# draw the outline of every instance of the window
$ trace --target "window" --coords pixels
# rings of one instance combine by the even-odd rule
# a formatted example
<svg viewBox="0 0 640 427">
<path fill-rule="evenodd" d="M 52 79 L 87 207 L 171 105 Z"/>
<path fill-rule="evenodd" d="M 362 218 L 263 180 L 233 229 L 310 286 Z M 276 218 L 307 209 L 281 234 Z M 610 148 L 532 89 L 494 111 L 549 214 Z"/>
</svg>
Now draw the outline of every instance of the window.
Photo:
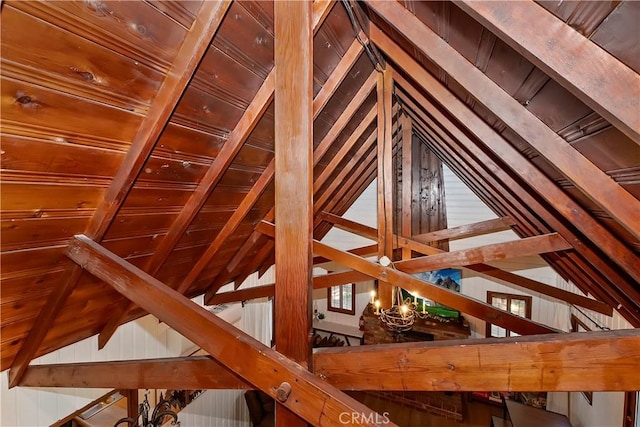
<svg viewBox="0 0 640 427">
<path fill-rule="evenodd" d="M 517 295 L 502 293 L 487 291 L 487 302 L 492 305 L 500 309 L 511 312 L 516 315 L 530 319 L 531 317 L 531 305 L 532 297 L 528 296 Z M 519 334 L 496 325 L 487 323 L 486 337 L 501 337 L 518 336 Z"/>
<path fill-rule="evenodd" d="M 571 314 L 571 332 L 579 332 L 592 331 L 589 327 L 577 317 L 573 314 Z M 582 394 L 590 405 L 593 406 L 593 392 L 584 392 L 583 390 Z"/>
<path fill-rule="evenodd" d="M 329 287 L 328 290 L 327 303 L 327 310 L 337 312 L 354 315 L 355 313 L 354 283 Z"/>
</svg>

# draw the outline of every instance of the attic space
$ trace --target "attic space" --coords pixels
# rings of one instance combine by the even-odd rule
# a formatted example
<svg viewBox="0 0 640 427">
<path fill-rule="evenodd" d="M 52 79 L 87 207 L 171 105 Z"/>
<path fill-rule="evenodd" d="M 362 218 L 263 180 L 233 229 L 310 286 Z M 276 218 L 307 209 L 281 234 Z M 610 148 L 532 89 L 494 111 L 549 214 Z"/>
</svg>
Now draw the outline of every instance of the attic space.
<svg viewBox="0 0 640 427">
<path fill-rule="evenodd" d="M 579 427 L 639 427 L 640 335 L 640 2 L 632 1 L 204 0 L 116 0 L 0 1 L 1 160 L 0 321 L 1 425 L 91 426 L 85 418 L 106 406 L 132 420 L 147 401 L 151 409 L 167 396 L 182 425 L 241 426 L 270 422 L 279 427 L 363 425 L 433 426 L 518 424 L 520 410 Z"/>
</svg>

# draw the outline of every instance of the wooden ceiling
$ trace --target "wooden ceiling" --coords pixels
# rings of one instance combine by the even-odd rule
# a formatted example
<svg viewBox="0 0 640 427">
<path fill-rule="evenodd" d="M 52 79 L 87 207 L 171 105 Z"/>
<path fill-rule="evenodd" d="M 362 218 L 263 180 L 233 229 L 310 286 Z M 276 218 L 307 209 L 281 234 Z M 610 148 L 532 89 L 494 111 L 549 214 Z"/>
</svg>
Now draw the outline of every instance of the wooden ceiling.
<svg viewBox="0 0 640 427">
<path fill-rule="evenodd" d="M 274 264 L 274 242 L 257 228 L 262 220 L 274 221 L 274 3 L 263 1 L 206 2 L 190 1 L 90 2 L 38 2 L 6 1 L 2 3 L 2 196 L 1 369 L 24 368 L 33 358 L 98 333 L 103 346 L 119 324 L 146 313 L 112 288 L 80 267 L 66 255 L 69 244 L 79 233 L 186 296 L 213 295 L 222 286 Z M 640 328 L 640 76 L 640 2 L 628 1 L 574 2 L 382 2 L 344 3 L 321 0 L 314 2 L 313 79 L 314 203 L 315 239 L 320 240 L 332 227 L 322 212 L 341 216 L 377 175 L 376 79 L 382 65 L 393 73 L 394 127 L 401 113 L 411 118 L 413 132 L 500 217 L 510 217 L 520 238 L 557 234 L 567 244 L 543 256 L 563 276 Z M 353 8 L 357 24 L 352 24 L 346 6 Z"/>
</svg>

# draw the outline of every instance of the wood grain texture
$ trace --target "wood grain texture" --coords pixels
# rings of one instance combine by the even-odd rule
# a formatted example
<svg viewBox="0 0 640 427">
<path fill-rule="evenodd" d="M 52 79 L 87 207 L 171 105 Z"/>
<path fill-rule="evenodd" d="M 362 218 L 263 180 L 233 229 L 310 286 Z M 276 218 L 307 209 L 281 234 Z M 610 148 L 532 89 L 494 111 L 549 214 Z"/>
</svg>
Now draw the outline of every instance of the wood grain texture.
<svg viewBox="0 0 640 427">
<path fill-rule="evenodd" d="M 419 51 L 432 61 L 436 63 L 449 75 L 468 90 L 471 95 L 491 111 L 541 155 L 550 162 L 585 195 L 609 214 L 637 239 L 640 239 L 640 231 L 637 214 L 640 210 L 640 201 L 631 195 L 570 145 L 475 67 L 399 3 L 383 1 L 368 1 L 370 7 L 417 47 Z M 372 40 L 377 44 L 372 31 Z"/>
<path fill-rule="evenodd" d="M 313 246 L 315 253 L 378 280 L 384 280 L 391 284 L 404 288 L 473 316 L 516 332 L 523 335 L 557 332 L 555 329 L 512 314 L 466 296 L 423 281 L 411 275 L 389 267 L 384 267 L 379 264 L 371 262 L 358 256 L 333 248 L 314 239 Z M 273 238 L 275 228 L 273 224 L 263 221 L 258 225 L 257 230 Z M 393 264 L 398 265 L 406 261 L 400 261 Z"/>
<path fill-rule="evenodd" d="M 29 387 L 57 387 L 139 389 L 149 388 L 154 389 L 238 389 L 251 388 L 248 384 L 239 378 L 218 362 L 208 356 L 195 356 L 178 358 L 123 361 L 45 365 L 29 367 L 19 385 Z"/>
<path fill-rule="evenodd" d="M 396 44 L 376 27 L 371 25 L 371 37 L 382 50 L 393 55 L 394 59 L 405 71 L 409 72 L 420 87 L 429 88 L 429 92 L 439 104 L 447 106 L 447 109 L 459 123 L 463 123 L 468 128 L 472 128 L 479 141 L 487 141 L 486 147 L 501 158 L 508 159 L 507 167 L 514 168 L 517 173 L 560 214 L 581 231 L 603 251 L 609 256 L 610 260 L 618 265 L 636 280 L 640 282 L 640 271 L 637 267 L 639 259 L 623 243 L 600 224 L 583 208 L 570 198 L 537 169 L 520 153 L 503 139 L 500 135 L 469 109 L 436 79 L 431 76 L 423 67 L 408 55 Z M 450 129 L 468 148 L 479 155 L 482 151 L 461 131 L 454 125 Z M 428 109 L 430 113 L 437 116 L 438 120 L 444 123 L 453 123 L 435 107 Z M 567 234 L 566 239 L 572 243 L 577 250 L 586 250 L 575 236 Z M 551 214 L 546 220 L 550 223 L 558 224 L 557 229 L 565 229 Z M 530 199 L 532 207 L 536 200 L 525 192 L 521 195 Z M 498 165 L 490 170 L 496 173 L 504 169 Z M 508 179 L 507 174 L 501 174 L 502 179 Z M 483 158 L 488 157 L 483 152 Z M 402 78 L 398 73 L 398 79 Z"/>
<path fill-rule="evenodd" d="M 637 389 L 640 384 L 638 377 L 628 374 L 637 367 L 637 361 L 640 356 L 640 333 L 637 329 L 616 331 L 544 335 L 498 339 L 467 339 L 463 340 L 368 346 L 328 349 L 319 349 L 314 356 L 315 372 L 336 387 L 359 390 L 484 391 L 564 391 L 589 390 L 593 391 Z"/>
<path fill-rule="evenodd" d="M 540 6 L 531 1 L 514 3 L 511 7 L 508 14 L 495 3 L 480 3 L 464 0 L 455 2 L 460 8 L 469 14 L 539 68 L 561 84 L 577 97 L 640 145 L 640 76 L 635 72 L 595 43 L 591 43 L 581 34 L 554 17 Z M 530 25 L 524 25 L 525 22 L 536 22 L 536 26 L 546 29 L 540 32 Z"/>
<path fill-rule="evenodd" d="M 325 383 L 301 366 L 237 329 L 152 277 L 106 250 L 85 236 L 76 236 L 69 246 L 68 255 L 73 261 L 166 323 L 199 346 L 217 360 L 246 381 L 273 397 L 278 386 L 285 381 L 294 386 L 292 397 L 282 404 L 311 424 L 321 426 L 339 426 L 339 414 L 344 411 L 376 415 L 361 404 Z M 369 422 L 362 425 L 375 425 Z"/>
<path fill-rule="evenodd" d="M 309 341 L 311 316 L 312 239 L 313 173 L 313 89 L 312 2 L 287 2 L 274 3 L 275 23 L 275 58 L 276 66 L 275 111 L 276 115 L 275 132 L 275 221 L 282 225 L 275 238 L 276 265 L 275 270 L 276 280 L 274 313 L 276 327 L 274 333 L 276 347 L 282 354 L 304 365 L 310 362 L 311 345 Z M 277 426 L 303 426 L 304 422 L 279 406 L 275 409 Z"/>
</svg>

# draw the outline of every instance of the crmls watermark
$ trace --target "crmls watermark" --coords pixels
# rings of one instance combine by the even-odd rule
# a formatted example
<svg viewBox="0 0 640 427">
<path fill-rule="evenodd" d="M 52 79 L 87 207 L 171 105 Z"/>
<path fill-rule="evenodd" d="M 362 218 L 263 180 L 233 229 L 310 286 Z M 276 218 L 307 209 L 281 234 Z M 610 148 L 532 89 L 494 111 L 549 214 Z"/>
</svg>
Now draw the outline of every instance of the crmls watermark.
<svg viewBox="0 0 640 427">
<path fill-rule="evenodd" d="M 389 415 L 388 411 L 381 414 L 375 413 L 356 413 L 342 412 L 339 416 L 339 423 L 346 425 L 360 425 L 366 423 L 378 425 L 385 425 L 390 423 Z"/>
</svg>

